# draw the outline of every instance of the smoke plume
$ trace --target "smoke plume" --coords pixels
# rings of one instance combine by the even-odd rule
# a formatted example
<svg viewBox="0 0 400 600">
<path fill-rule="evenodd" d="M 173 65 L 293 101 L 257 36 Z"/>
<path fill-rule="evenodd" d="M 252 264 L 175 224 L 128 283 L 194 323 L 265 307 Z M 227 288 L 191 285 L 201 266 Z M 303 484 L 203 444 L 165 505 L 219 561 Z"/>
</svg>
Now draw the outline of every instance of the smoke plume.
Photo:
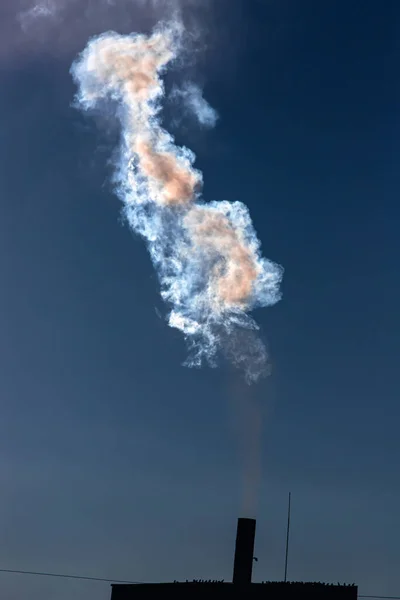
<svg viewBox="0 0 400 600">
<path fill-rule="evenodd" d="M 257 334 L 258 325 L 248 313 L 255 308 L 275 304 L 280 298 L 279 286 L 282 275 L 282 268 L 261 256 L 259 243 L 247 207 L 240 202 L 219 201 L 206 203 L 201 197 L 202 173 L 193 167 L 195 156 L 188 148 L 175 146 L 173 137 L 162 127 L 160 117 L 161 102 L 165 94 L 162 77 L 168 65 L 176 59 L 182 49 L 182 26 L 177 21 L 168 25 L 159 25 L 150 36 L 139 34 L 121 35 L 109 32 L 93 38 L 71 67 L 71 73 L 78 87 L 76 103 L 83 110 L 108 110 L 111 105 L 121 123 L 122 139 L 115 179 L 117 193 L 124 205 L 124 212 L 132 229 L 146 240 L 150 255 L 159 277 L 162 297 L 170 307 L 168 318 L 169 325 L 180 330 L 186 338 L 189 348 L 188 366 L 199 366 L 205 361 L 214 367 L 219 353 L 225 355 L 237 366 L 244 369 L 248 381 L 254 381 L 266 371 L 267 353 Z"/>
<path fill-rule="evenodd" d="M 170 97 L 181 105 L 185 111 L 193 114 L 201 126 L 208 127 L 214 127 L 218 118 L 218 114 L 208 103 L 204 98 L 202 90 L 198 85 L 192 82 L 186 82 L 181 88 L 175 87 Z"/>
</svg>

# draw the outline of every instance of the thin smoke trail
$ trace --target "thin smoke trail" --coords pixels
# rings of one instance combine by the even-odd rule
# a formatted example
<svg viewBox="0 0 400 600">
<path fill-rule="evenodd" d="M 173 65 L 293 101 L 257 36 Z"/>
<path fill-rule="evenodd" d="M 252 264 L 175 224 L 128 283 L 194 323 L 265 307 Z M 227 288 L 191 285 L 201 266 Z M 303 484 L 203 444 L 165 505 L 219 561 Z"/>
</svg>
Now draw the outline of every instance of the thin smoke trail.
<svg viewBox="0 0 400 600">
<path fill-rule="evenodd" d="M 134 34 L 124 36 L 110 31 L 92 39 L 71 67 L 71 73 L 78 87 L 76 103 L 83 110 L 102 109 L 111 102 L 121 123 L 122 139 L 115 179 L 117 193 L 124 205 L 124 211 L 131 228 L 145 239 L 160 281 L 162 298 L 170 305 L 168 324 L 182 331 L 190 348 L 186 366 L 199 366 L 204 362 L 215 367 L 218 354 L 222 353 L 244 371 L 248 382 L 255 381 L 267 370 L 267 352 L 256 332 L 258 325 L 248 313 L 254 308 L 272 305 L 280 299 L 279 285 L 282 277 L 282 267 L 261 256 L 259 243 L 247 207 L 240 202 L 204 202 L 201 197 L 202 173 L 193 167 L 195 156 L 188 148 L 175 146 L 173 137 L 161 126 L 159 113 L 165 92 L 161 77 L 169 64 L 176 59 L 181 48 L 182 31 L 179 22 L 168 25 L 159 25 L 150 36 Z"/>
<path fill-rule="evenodd" d="M 256 386 L 249 387 L 240 378 L 230 375 L 228 382 L 228 395 L 233 427 L 236 434 L 241 475 L 241 514 L 246 517 L 255 518 L 257 514 L 260 489 L 262 477 L 262 445 L 263 413 L 260 399 L 256 393 Z"/>
</svg>

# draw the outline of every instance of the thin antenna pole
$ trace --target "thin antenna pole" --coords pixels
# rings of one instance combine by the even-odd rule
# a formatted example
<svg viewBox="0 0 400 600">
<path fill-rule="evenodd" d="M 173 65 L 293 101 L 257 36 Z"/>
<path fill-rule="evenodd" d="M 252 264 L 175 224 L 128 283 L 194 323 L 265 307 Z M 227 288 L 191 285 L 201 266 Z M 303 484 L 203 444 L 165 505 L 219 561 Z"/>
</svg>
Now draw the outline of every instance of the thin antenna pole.
<svg viewBox="0 0 400 600">
<path fill-rule="evenodd" d="M 291 494 L 289 491 L 288 506 L 288 511 L 287 528 L 286 543 L 285 564 L 285 569 L 284 580 L 286 583 L 287 579 L 287 573 L 288 557 L 289 539 L 290 523 L 291 503 Z"/>
</svg>

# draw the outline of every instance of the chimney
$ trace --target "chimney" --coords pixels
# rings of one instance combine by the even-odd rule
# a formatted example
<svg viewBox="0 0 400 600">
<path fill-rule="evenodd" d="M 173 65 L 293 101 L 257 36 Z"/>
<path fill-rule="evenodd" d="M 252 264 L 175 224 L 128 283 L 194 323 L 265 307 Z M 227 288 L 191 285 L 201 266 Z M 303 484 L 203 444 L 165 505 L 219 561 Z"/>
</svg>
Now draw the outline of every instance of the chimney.
<svg viewBox="0 0 400 600">
<path fill-rule="evenodd" d="M 254 551 L 254 546 L 256 523 L 256 519 L 242 518 L 238 519 L 233 575 L 233 583 L 235 584 L 246 585 L 251 583 Z"/>
</svg>

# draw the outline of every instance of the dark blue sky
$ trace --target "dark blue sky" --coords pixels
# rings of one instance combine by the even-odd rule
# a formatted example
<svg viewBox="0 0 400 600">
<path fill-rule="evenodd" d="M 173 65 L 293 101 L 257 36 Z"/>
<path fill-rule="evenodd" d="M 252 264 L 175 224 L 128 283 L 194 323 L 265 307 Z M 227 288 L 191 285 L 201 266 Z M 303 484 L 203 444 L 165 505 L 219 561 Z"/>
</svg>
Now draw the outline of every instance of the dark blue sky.
<svg viewBox="0 0 400 600">
<path fill-rule="evenodd" d="M 248 0 L 211 12 L 209 46 L 199 62 L 198 77 L 207 98 L 221 116 L 216 129 L 204 132 L 188 121 L 175 135 L 196 152 L 205 179 L 204 198 L 244 201 L 249 207 L 266 256 L 284 265 L 283 299 L 277 306 L 255 313 L 270 347 L 273 374 L 252 391 L 265 414 L 262 449 L 263 471 L 258 514 L 255 579 L 280 579 L 283 574 L 287 491 L 292 490 L 293 503 L 289 577 L 294 579 L 356 582 L 364 594 L 400 595 L 398 532 L 400 528 L 398 361 L 400 356 L 399 196 L 400 8 L 395 0 L 271 2 Z M 244 390 L 228 369 L 191 371 L 180 366 L 186 352 L 183 339 L 157 316 L 155 309 L 164 310 L 158 295 L 158 283 L 144 246 L 120 220 L 120 202 L 112 193 L 108 163 L 116 139 L 70 107 L 75 88 L 67 70 L 85 41 L 72 41 L 63 54 L 30 43 L 28 55 L 12 54 L 1 62 L 0 277 L 0 386 L 2 417 L 0 424 L 0 568 L 63 572 L 146 581 L 199 577 L 231 579 L 235 524 L 241 510 L 241 471 L 231 390 Z M 109 598 L 108 585 L 5 575 L 0 575 L 0 589 L 7 598 Z"/>
</svg>

